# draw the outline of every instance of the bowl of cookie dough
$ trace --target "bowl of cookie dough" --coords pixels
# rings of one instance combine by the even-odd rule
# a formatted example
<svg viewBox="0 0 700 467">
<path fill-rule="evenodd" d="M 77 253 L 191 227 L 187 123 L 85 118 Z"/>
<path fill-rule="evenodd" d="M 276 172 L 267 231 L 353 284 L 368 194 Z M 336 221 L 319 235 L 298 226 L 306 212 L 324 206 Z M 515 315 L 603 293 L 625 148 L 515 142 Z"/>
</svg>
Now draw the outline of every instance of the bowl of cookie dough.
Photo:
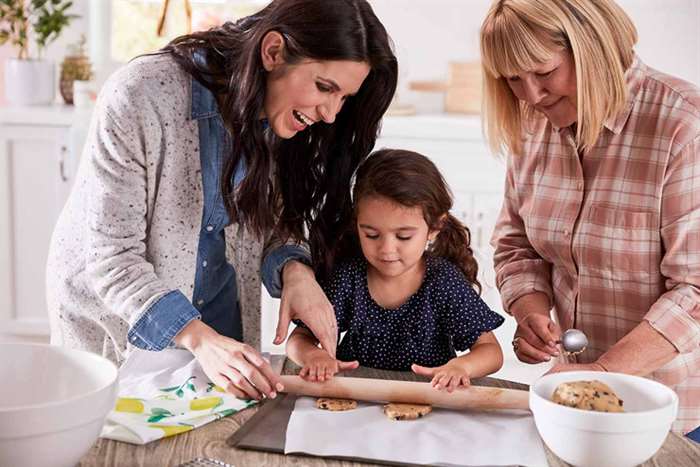
<svg viewBox="0 0 700 467">
<path fill-rule="evenodd" d="M 47 345 L 19 343 L 0 343 L 0 427 L 0 466 L 43 467 L 75 467 L 99 436 L 107 414 L 114 406 L 117 394 L 118 370 L 112 362 L 98 355 L 83 351 Z"/>
<path fill-rule="evenodd" d="M 678 397 L 673 390 L 662 384 L 645 378 L 619 373 L 577 371 L 551 374 L 541 377 L 530 387 L 529 402 L 539 434 L 547 446 L 563 460 L 577 467 L 633 467 L 644 462 L 653 456 L 665 441 L 678 410 Z"/>
</svg>

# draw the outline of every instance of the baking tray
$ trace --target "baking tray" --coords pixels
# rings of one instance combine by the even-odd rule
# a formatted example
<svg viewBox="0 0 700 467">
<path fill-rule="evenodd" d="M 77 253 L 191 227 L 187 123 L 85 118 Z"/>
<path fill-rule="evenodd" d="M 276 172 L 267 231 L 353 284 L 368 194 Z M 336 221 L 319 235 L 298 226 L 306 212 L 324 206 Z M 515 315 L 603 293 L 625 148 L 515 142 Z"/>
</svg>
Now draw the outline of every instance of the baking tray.
<svg viewBox="0 0 700 467">
<path fill-rule="evenodd" d="M 233 447 L 283 454 L 286 440 L 286 432 L 288 423 L 297 398 L 295 395 L 285 394 L 275 399 L 265 402 L 253 416 L 227 440 L 227 444 Z M 416 464 L 410 464 L 358 457 L 338 456 L 315 456 L 304 453 L 294 453 L 293 456 L 310 457 L 316 457 L 326 459 L 334 459 L 373 464 L 416 467 Z"/>
</svg>

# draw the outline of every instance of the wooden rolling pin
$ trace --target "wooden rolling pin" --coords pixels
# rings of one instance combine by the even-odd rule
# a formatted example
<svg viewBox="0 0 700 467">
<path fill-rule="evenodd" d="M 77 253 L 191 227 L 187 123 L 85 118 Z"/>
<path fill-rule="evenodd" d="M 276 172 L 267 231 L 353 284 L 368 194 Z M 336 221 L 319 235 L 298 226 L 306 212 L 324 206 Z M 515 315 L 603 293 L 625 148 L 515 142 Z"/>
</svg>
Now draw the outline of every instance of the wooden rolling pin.
<svg viewBox="0 0 700 467">
<path fill-rule="evenodd" d="M 472 386 L 468 388 L 456 390 L 451 393 L 434 389 L 430 383 L 346 377 L 335 377 L 322 383 L 314 382 L 308 382 L 297 376 L 282 375 L 281 379 L 287 393 L 298 395 L 319 397 L 344 398 L 365 401 L 428 404 L 437 407 L 456 409 L 514 409 L 529 410 L 528 397 L 528 391 L 501 388 Z"/>
</svg>

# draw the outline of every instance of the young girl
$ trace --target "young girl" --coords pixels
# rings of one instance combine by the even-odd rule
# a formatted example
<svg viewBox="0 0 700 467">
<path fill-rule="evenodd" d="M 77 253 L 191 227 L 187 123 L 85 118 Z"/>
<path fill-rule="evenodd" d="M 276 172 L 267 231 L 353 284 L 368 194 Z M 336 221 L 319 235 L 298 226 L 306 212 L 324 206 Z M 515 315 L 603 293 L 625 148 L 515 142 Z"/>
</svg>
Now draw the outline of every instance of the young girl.
<svg viewBox="0 0 700 467">
<path fill-rule="evenodd" d="M 337 348 L 337 361 L 318 345 L 318 340 L 302 323 L 292 332 L 287 345 L 287 354 L 302 367 L 300 376 L 312 381 L 324 381 L 339 371 L 356 368 L 360 364 L 367 367 L 414 372 L 431 378 L 433 387 L 451 392 L 457 387 L 469 386 L 470 378 L 484 376 L 498 370 L 502 364 L 502 351 L 492 332 L 505 320 L 487 307 L 473 287 L 481 288 L 477 280 L 477 264 L 471 252 L 469 230 L 449 213 L 453 200 L 445 181 L 433 163 L 424 156 L 410 151 L 385 149 L 374 153 L 358 167 L 354 191 L 354 224 L 325 291 L 335 310 L 339 332 L 347 332 Z M 457 357 L 456 352 L 468 350 L 467 354 Z"/>
</svg>

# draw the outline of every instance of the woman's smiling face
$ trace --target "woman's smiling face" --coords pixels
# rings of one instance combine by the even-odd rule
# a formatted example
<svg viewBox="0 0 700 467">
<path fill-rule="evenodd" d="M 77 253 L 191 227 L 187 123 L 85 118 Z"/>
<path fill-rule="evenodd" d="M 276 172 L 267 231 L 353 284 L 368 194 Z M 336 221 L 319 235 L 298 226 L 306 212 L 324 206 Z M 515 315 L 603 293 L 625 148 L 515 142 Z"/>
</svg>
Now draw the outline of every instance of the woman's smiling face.
<svg viewBox="0 0 700 467">
<path fill-rule="evenodd" d="M 370 70 L 369 66 L 366 62 L 344 61 L 321 61 L 305 60 L 295 64 L 285 64 L 283 51 L 284 43 L 281 35 L 273 31 L 263 38 L 261 50 L 264 68 L 268 71 L 264 104 L 264 115 L 276 136 L 287 139 L 317 122 L 333 123 L 345 100 L 358 92 Z"/>
</svg>

